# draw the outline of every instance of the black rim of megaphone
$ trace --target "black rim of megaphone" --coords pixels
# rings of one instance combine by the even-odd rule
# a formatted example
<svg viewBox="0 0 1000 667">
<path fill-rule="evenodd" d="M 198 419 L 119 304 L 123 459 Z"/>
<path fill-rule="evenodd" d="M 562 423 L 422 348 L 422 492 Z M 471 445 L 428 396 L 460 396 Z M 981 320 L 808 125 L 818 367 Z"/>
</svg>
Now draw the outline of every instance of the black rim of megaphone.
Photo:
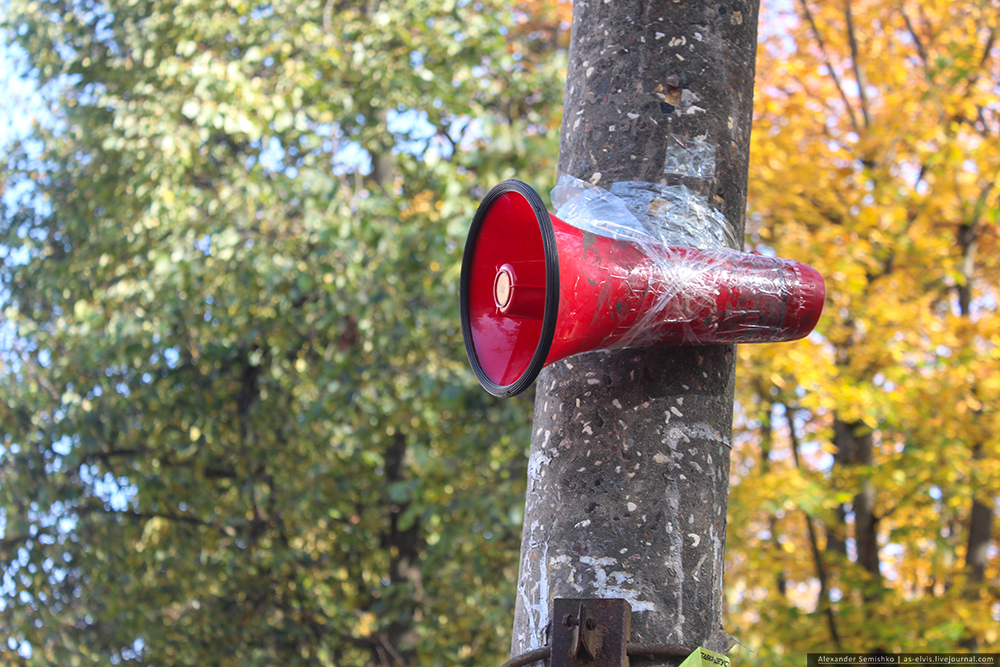
<svg viewBox="0 0 1000 667">
<path fill-rule="evenodd" d="M 479 206 L 472 223 L 464 251 L 460 287 L 460 305 L 463 336 L 466 352 L 473 370 L 480 384 L 492 395 L 503 398 L 512 397 L 522 392 L 532 384 L 544 365 L 552 343 L 557 323 L 559 296 L 559 267 L 555 234 L 547 208 L 539 195 L 532 187 L 521 181 L 511 179 L 502 182 L 491 189 Z M 529 203 L 535 215 L 541 234 L 545 259 L 546 279 L 545 305 L 541 333 L 531 361 L 525 372 L 512 384 L 500 385 L 492 381 L 485 373 L 476 354 L 472 337 L 468 299 L 472 257 L 478 232 L 489 210 L 499 197 L 510 192 L 515 192 L 523 196 Z"/>
</svg>

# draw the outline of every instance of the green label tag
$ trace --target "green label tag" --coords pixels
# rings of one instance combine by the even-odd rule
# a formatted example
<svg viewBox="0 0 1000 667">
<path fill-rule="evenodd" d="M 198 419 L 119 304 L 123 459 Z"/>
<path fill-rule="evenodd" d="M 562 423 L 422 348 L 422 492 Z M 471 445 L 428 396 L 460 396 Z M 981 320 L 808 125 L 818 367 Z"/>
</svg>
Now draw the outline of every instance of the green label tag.
<svg viewBox="0 0 1000 667">
<path fill-rule="evenodd" d="M 680 667 L 731 667 L 730 659 L 727 656 L 699 647 L 682 662 Z"/>
</svg>

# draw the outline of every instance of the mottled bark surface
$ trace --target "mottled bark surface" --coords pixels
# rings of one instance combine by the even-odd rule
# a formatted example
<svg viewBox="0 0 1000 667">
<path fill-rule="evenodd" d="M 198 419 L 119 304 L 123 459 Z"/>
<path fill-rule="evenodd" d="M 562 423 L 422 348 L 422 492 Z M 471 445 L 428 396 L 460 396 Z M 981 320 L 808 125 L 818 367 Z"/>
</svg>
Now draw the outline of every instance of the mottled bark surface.
<svg viewBox="0 0 1000 667">
<path fill-rule="evenodd" d="M 545 369 L 538 379 L 512 654 L 549 644 L 551 602 L 554 597 L 620 597 L 632 603 L 632 642 L 700 644 L 720 625 L 735 356 L 732 345 L 596 352 L 571 358 Z M 560 158 L 562 172 L 604 187 L 619 181 L 638 181 L 664 186 L 684 185 L 702 203 L 723 213 L 733 238 L 741 239 L 745 205 L 757 18 L 757 2 L 663 2 L 576 0 Z"/>
</svg>

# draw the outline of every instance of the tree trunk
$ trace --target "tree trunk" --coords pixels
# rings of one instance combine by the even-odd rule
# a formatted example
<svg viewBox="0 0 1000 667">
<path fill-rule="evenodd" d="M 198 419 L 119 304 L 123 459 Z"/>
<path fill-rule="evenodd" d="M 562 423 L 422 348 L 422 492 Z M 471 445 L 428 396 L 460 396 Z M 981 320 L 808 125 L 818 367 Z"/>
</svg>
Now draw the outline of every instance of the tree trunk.
<svg viewBox="0 0 1000 667">
<path fill-rule="evenodd" d="M 397 503 L 391 503 L 388 508 L 389 520 L 388 531 L 382 535 L 382 547 L 392 555 L 388 564 L 388 573 L 391 583 L 396 589 L 401 608 L 397 608 L 395 617 L 382 633 L 374 638 L 373 657 L 379 661 L 373 664 L 385 664 L 385 656 L 392 656 L 392 664 L 403 665 L 415 665 L 417 636 L 413 624 L 415 611 L 422 601 L 422 579 L 419 565 L 423 546 L 420 522 L 416 521 L 406 528 L 399 526 L 400 518 L 409 506 L 409 501 Z M 407 480 L 405 461 L 407 448 L 405 435 L 398 432 L 384 454 L 384 475 L 387 486 Z"/>
<path fill-rule="evenodd" d="M 970 583 L 980 584 L 984 581 L 986 568 L 988 560 L 988 547 L 992 537 L 992 526 L 993 514 L 990 507 L 977 499 L 973 499 L 970 515 L 966 561 L 966 566 L 969 572 Z"/>
<path fill-rule="evenodd" d="M 735 363 L 734 345 L 597 352 L 573 357 L 546 368 L 538 378 L 512 651 L 515 655 L 550 643 L 551 599 L 558 597 L 624 597 L 632 604 L 632 642 L 699 645 L 720 627 Z M 575 1 L 559 170 L 605 188 L 624 181 L 626 188 L 686 188 L 692 202 L 723 216 L 730 238 L 741 240 L 745 205 L 755 57 L 758 2 L 742 0 L 727 3 L 581 0 Z M 633 202 L 633 211 L 641 220 L 653 212 Z M 677 664 L 669 660 L 643 664 Z"/>
<path fill-rule="evenodd" d="M 877 540 L 878 520 L 875 512 L 876 488 L 870 480 L 864 480 L 853 499 L 853 511 L 855 518 L 855 538 L 858 562 L 867 571 L 873 575 L 876 589 L 881 587 L 881 578 L 879 566 L 879 546 Z M 862 423 L 847 423 L 836 417 L 834 423 L 834 443 L 837 448 L 836 462 L 845 467 L 858 466 L 871 466 L 873 462 L 873 435 Z"/>
<path fill-rule="evenodd" d="M 992 536 L 992 527 L 993 513 L 990 506 L 974 497 L 970 511 L 966 557 L 966 568 L 969 574 L 970 592 L 978 593 L 985 576 L 985 570 L 988 559 L 988 549 Z M 960 311 L 963 318 L 971 318 L 972 288 L 975 275 L 975 259 L 978 242 L 978 212 L 982 209 L 977 204 L 977 214 L 972 222 L 958 227 L 957 240 L 962 253 L 962 262 L 961 266 L 964 280 L 957 286 Z M 973 446 L 972 456 L 974 461 L 980 460 L 983 455 L 981 442 Z M 975 394 L 975 386 L 970 389 Z"/>
</svg>

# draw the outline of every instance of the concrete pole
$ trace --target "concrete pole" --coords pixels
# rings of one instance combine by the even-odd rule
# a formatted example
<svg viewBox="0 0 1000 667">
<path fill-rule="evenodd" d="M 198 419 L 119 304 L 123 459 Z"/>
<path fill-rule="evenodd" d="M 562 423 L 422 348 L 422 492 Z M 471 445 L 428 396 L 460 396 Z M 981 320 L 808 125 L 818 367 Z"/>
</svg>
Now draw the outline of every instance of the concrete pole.
<svg viewBox="0 0 1000 667">
<path fill-rule="evenodd" d="M 555 597 L 617 597 L 629 600 L 633 613 L 631 642 L 700 645 L 720 626 L 735 364 L 735 346 L 695 346 L 591 353 L 570 358 L 545 369 L 538 378 L 512 650 L 512 656 L 550 644 L 551 603 Z M 686 188 L 693 198 L 714 210 L 734 240 L 743 236 L 759 0 L 575 0 L 559 167 L 561 172 L 606 188 L 623 181 Z M 653 204 L 630 203 L 638 217 L 649 216 Z M 643 665 L 678 664 L 667 660 Z"/>
</svg>

